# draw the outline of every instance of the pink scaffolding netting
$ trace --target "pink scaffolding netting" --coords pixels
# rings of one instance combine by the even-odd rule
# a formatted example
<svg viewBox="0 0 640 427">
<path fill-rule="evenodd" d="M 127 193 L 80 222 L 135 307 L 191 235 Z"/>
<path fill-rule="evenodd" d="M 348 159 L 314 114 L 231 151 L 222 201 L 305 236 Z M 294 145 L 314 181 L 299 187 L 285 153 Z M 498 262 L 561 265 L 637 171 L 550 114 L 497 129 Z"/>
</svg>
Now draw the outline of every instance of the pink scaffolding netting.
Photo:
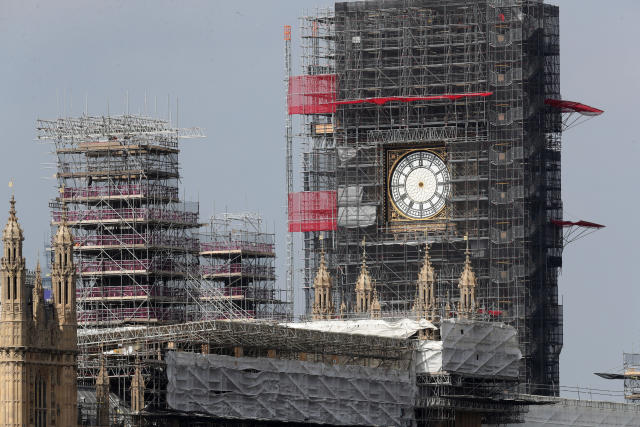
<svg viewBox="0 0 640 427">
<path fill-rule="evenodd" d="M 308 192 L 290 193 L 288 196 L 288 228 L 289 232 L 297 232 L 328 231 L 337 229 L 337 196 L 335 191 L 316 191 L 314 192 Z"/>
<path fill-rule="evenodd" d="M 288 101 L 288 112 L 290 115 L 295 114 L 321 114 L 332 113 L 336 111 L 335 101 L 336 101 L 336 74 L 326 74 L 324 75 L 308 75 L 294 76 L 290 77 L 289 81 L 287 101 Z"/>
</svg>

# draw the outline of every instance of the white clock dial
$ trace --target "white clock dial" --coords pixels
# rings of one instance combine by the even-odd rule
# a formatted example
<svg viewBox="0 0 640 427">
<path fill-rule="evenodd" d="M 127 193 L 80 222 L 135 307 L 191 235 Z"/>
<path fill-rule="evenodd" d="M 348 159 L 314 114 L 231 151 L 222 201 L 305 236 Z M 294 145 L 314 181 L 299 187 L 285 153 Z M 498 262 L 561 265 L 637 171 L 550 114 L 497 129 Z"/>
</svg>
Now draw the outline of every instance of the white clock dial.
<svg viewBox="0 0 640 427">
<path fill-rule="evenodd" d="M 401 158 L 394 166 L 390 174 L 389 187 L 389 194 L 392 202 L 403 215 L 412 219 L 427 219 L 436 215 L 443 209 L 451 191 L 450 178 L 450 173 L 443 160 L 431 151 L 413 151 Z"/>
</svg>

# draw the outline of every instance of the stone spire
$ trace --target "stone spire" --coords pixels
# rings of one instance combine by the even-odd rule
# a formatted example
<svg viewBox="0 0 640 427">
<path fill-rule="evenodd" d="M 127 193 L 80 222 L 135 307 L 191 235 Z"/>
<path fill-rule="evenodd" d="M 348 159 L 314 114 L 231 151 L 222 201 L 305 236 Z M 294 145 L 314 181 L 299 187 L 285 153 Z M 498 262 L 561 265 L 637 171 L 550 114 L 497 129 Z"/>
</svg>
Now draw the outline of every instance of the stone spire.
<svg viewBox="0 0 640 427">
<path fill-rule="evenodd" d="M 373 297 L 371 303 L 370 312 L 372 320 L 373 319 L 377 319 L 381 318 L 381 306 L 379 301 L 377 289 L 373 289 Z"/>
<path fill-rule="evenodd" d="M 314 280 L 314 302 L 312 310 L 312 315 L 314 320 L 330 319 L 334 316 L 335 312 L 332 296 L 332 280 L 325 261 L 324 245 L 322 246 L 320 264 Z"/>
<path fill-rule="evenodd" d="M 364 237 L 362 243 L 363 249 L 361 271 L 356 283 L 355 289 L 356 291 L 356 306 L 355 313 L 368 313 L 371 307 L 372 287 L 372 283 L 370 275 L 366 265 L 366 252 L 365 241 Z"/>
<path fill-rule="evenodd" d="M 476 277 L 471 265 L 468 236 L 464 236 L 467 243 L 465 254 L 466 257 L 464 267 L 460 277 L 458 287 L 460 290 L 460 298 L 458 308 L 458 316 L 463 317 L 471 316 L 474 314 L 476 305 L 475 302 L 475 291 L 477 283 Z"/>
<path fill-rule="evenodd" d="M 22 230 L 18 222 L 15 206 L 15 199 L 12 194 L 10 201 L 10 205 L 9 216 L 7 223 L 3 232 L 3 240 L 18 241 L 22 242 L 24 239 Z"/>
<path fill-rule="evenodd" d="M 413 310 L 415 312 L 418 319 L 426 318 L 428 320 L 433 321 L 435 317 L 436 302 L 435 295 L 435 272 L 430 260 L 429 248 L 428 243 L 425 243 L 425 253 L 422 267 L 419 273 L 417 283 L 417 295 Z"/>
</svg>

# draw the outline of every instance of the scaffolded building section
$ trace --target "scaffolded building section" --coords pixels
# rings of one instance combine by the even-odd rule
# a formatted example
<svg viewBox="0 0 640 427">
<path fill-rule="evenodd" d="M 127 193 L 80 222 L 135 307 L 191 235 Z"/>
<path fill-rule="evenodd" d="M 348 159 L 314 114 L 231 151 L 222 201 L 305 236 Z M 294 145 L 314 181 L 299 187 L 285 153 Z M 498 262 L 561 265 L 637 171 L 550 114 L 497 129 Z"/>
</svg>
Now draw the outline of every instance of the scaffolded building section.
<svg viewBox="0 0 640 427">
<path fill-rule="evenodd" d="M 558 360 L 562 344 L 562 309 L 557 300 L 557 274 L 562 262 L 562 231 L 551 222 L 562 220 L 560 176 L 560 138 L 562 126 L 561 112 L 544 101 L 559 98 L 559 29 L 558 8 L 534 0 L 400 0 L 336 3 L 334 10 L 319 10 L 301 19 L 302 45 L 302 75 L 291 78 L 289 86 L 289 114 L 301 114 L 304 143 L 301 190 L 305 200 L 316 202 L 289 212 L 290 232 L 304 232 L 304 282 L 309 290 L 321 256 L 320 234 L 325 236 L 326 259 L 336 280 L 334 306 L 344 304 L 353 312 L 354 288 L 365 243 L 367 264 L 379 290 L 383 316 L 410 316 L 425 244 L 429 242 L 431 259 L 437 274 L 436 297 L 442 315 L 447 304 L 454 308 L 460 291 L 457 287 L 468 236 L 473 267 L 478 279 L 477 310 L 517 327 L 523 358 L 521 376 L 526 392 L 557 395 L 559 382 Z M 387 182 L 395 158 L 413 149 L 436 150 L 449 169 L 451 191 L 442 214 L 428 221 L 406 221 L 393 216 Z M 306 292 L 307 312 L 312 308 L 312 293 Z M 328 194 L 334 194 L 336 206 L 327 205 Z"/>
<path fill-rule="evenodd" d="M 38 121 L 39 137 L 52 142 L 57 160 L 59 195 L 53 203 L 52 224 L 57 225 L 61 220 L 63 208 L 67 210 L 67 222 L 73 229 L 78 269 L 77 299 L 78 305 L 78 323 L 82 326 L 100 326 L 128 324 L 168 324 L 187 320 L 187 306 L 191 298 L 188 282 L 198 275 L 198 240 L 194 232 L 198 227 L 198 203 L 181 201 L 178 194 L 179 170 L 178 157 L 179 153 L 178 138 L 202 136 L 198 130 L 190 130 L 182 135 L 165 121 L 138 116 L 84 117 Z"/>
<path fill-rule="evenodd" d="M 357 425 L 432 425 L 434 421 L 446 425 L 484 420 L 488 425 L 520 421 L 526 402 L 513 392 L 518 376 L 517 361 L 520 357 L 515 330 L 503 324 L 454 319 L 447 322 L 442 341 L 412 340 L 421 329 L 435 327 L 428 322 L 406 320 L 402 322 L 385 322 L 381 320 L 333 321 L 288 324 L 248 321 L 213 320 L 161 326 L 85 329 L 79 332 L 79 345 L 83 350 L 79 362 L 80 382 L 84 390 L 95 389 L 94 383 L 103 367 L 107 370 L 111 393 L 110 418 L 124 421 L 126 425 L 167 425 L 170 420 L 192 425 L 258 425 L 262 422 L 297 422 L 302 424 Z M 91 419 L 97 408 L 90 395 L 87 403 L 80 408 L 84 418 Z M 136 407 L 139 387 L 143 383 L 142 405 Z"/>
<path fill-rule="evenodd" d="M 265 232 L 262 228 L 262 219 L 259 215 L 250 213 L 234 214 L 224 213 L 212 217 L 199 236 L 200 244 L 200 266 L 203 286 L 201 290 L 200 299 L 205 313 L 217 313 L 211 310 L 206 307 L 213 301 L 225 299 L 231 312 L 237 313 L 239 317 L 278 320 L 284 320 L 290 312 L 285 290 L 277 289 L 275 285 L 275 234 Z"/>
</svg>

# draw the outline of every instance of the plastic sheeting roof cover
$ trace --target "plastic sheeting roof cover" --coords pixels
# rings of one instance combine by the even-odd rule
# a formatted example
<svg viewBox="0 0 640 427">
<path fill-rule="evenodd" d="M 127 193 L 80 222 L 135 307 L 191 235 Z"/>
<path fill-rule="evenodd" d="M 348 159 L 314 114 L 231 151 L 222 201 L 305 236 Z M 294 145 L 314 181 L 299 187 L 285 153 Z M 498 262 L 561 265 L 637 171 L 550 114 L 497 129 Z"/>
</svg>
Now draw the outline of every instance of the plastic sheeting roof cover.
<svg viewBox="0 0 640 427">
<path fill-rule="evenodd" d="M 333 320 L 293 323 L 287 323 L 282 325 L 292 328 L 296 328 L 338 333 L 379 336 L 381 337 L 405 339 L 410 337 L 420 330 L 431 329 L 437 329 L 432 323 L 424 319 L 417 321 L 410 319 L 403 319 L 392 322 L 378 319 L 364 320 Z"/>
<path fill-rule="evenodd" d="M 524 417 L 524 424 L 516 424 L 523 427 L 548 426 L 566 427 L 571 426 L 640 426 L 640 407 L 636 405 L 611 402 L 591 401 L 584 401 L 559 398 L 541 397 L 538 399 L 555 403 L 551 405 L 531 405 Z"/>
<path fill-rule="evenodd" d="M 173 409 L 185 412 L 207 414 L 223 418 L 328 424 L 335 425 L 408 426 L 413 425 L 413 405 L 416 395 L 415 377 L 407 370 L 389 370 L 383 369 L 264 358 L 240 358 L 218 355 L 207 355 L 169 351 L 167 355 L 167 403 Z"/>
</svg>

